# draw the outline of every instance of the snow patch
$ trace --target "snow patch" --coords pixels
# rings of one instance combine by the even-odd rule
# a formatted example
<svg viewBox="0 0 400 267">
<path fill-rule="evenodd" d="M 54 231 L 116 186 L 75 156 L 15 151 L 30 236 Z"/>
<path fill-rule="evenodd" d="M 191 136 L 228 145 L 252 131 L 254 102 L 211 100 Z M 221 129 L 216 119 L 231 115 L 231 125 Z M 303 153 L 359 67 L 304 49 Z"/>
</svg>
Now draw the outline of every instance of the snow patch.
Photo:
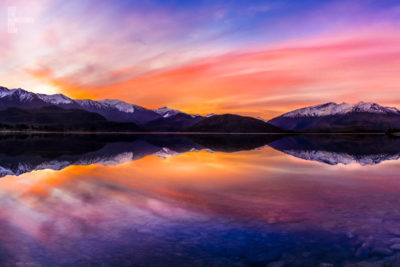
<svg viewBox="0 0 400 267">
<path fill-rule="evenodd" d="M 331 102 L 325 104 L 303 108 L 286 113 L 281 116 L 284 117 L 319 117 L 332 115 L 345 114 L 353 112 L 379 113 L 382 114 L 395 114 L 400 115 L 400 111 L 393 107 L 386 107 L 379 105 L 375 103 L 367 102 L 360 102 L 356 104 L 349 104 L 344 102 L 340 104 Z"/>
<path fill-rule="evenodd" d="M 161 107 L 163 108 L 159 108 L 155 110 L 153 110 L 164 118 L 166 118 L 176 115 L 183 112 L 181 112 L 181 111 L 168 108 L 169 107 Z"/>
<path fill-rule="evenodd" d="M 38 97 L 42 100 L 47 103 L 54 104 L 68 104 L 73 103 L 72 99 L 69 98 L 64 95 L 60 94 L 49 95 L 41 94 L 37 94 Z"/>
<path fill-rule="evenodd" d="M 116 108 L 117 109 L 122 112 L 129 113 L 134 113 L 135 111 L 136 106 L 132 104 L 127 103 L 116 99 L 106 99 L 98 102 L 108 105 L 110 107 Z"/>
</svg>

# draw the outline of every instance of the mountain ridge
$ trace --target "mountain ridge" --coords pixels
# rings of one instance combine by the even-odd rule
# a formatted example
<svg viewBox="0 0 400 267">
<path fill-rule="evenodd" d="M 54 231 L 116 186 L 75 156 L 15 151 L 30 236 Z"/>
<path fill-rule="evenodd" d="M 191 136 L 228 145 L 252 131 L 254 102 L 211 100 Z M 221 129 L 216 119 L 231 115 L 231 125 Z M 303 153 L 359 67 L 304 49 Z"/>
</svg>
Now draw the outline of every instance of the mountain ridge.
<svg viewBox="0 0 400 267">
<path fill-rule="evenodd" d="M 197 127 L 196 131 L 211 132 L 250 132 L 250 128 L 257 132 L 276 132 L 279 127 L 282 131 L 312 132 L 390 132 L 400 128 L 400 110 L 394 107 L 388 107 L 370 102 L 361 102 L 354 104 L 349 104 L 345 102 L 337 104 L 333 102 L 301 108 L 285 113 L 270 120 L 243 116 L 232 114 L 211 114 L 203 116 L 185 113 L 179 110 L 163 107 L 156 109 L 150 109 L 116 99 L 106 99 L 97 101 L 89 99 L 73 99 L 61 94 L 50 95 L 31 92 L 20 88 L 14 89 L 9 89 L 5 87 L 0 87 L 0 112 L 9 108 L 32 109 L 39 109 L 50 105 L 65 109 L 77 109 L 102 115 L 109 122 L 132 123 L 139 126 L 145 131 L 170 131 L 174 132 L 187 131 L 193 131 Z"/>
<path fill-rule="evenodd" d="M 302 108 L 285 113 L 268 121 L 271 124 L 288 130 L 304 132 L 363 132 L 368 133 L 383 132 L 387 132 L 393 129 L 400 129 L 400 112 L 397 108 L 391 107 L 387 107 L 371 102 L 360 102 L 356 104 L 349 104 L 344 102 L 340 104 L 330 102 L 323 104 Z"/>
<path fill-rule="evenodd" d="M 132 122 L 136 124 L 141 125 L 153 120 L 161 117 L 160 115 L 153 111 L 137 105 L 127 103 L 123 101 L 115 99 L 107 99 L 98 101 L 87 99 L 73 99 L 61 94 L 55 94 L 51 95 L 43 94 L 37 94 L 20 88 L 16 89 L 9 89 L 4 87 L 0 87 L 0 110 L 10 107 L 25 108 L 39 108 L 48 105 L 55 105 L 62 108 L 69 109 L 79 109 L 100 114 L 110 121 L 119 122 Z"/>
<path fill-rule="evenodd" d="M 370 102 L 365 102 L 361 101 L 356 104 L 349 104 L 345 102 L 338 104 L 334 102 L 330 102 L 323 104 L 312 106 L 302 108 L 285 113 L 280 116 L 285 117 L 308 116 L 312 117 L 319 116 L 326 116 L 331 115 L 344 114 L 354 112 L 362 112 L 382 114 L 396 114 L 400 115 L 400 111 L 394 107 L 388 107 L 382 106 L 378 104 Z"/>
<path fill-rule="evenodd" d="M 214 115 L 210 117 L 205 118 L 199 122 L 192 126 L 186 129 L 186 131 L 191 132 L 214 132 L 247 133 L 280 133 L 284 132 L 284 130 L 258 119 L 250 117 L 236 115 L 234 114 L 225 114 L 221 115 Z"/>
<path fill-rule="evenodd" d="M 133 123 L 127 122 L 112 122 L 107 120 L 100 114 L 79 109 L 63 109 L 54 105 L 44 106 L 45 107 L 24 109 L 14 107 L 10 107 L 4 110 L 0 110 L 0 130 L 23 131 L 105 131 L 113 131 L 113 129 L 118 129 L 118 131 L 124 132 L 143 131 L 140 127 Z"/>
</svg>

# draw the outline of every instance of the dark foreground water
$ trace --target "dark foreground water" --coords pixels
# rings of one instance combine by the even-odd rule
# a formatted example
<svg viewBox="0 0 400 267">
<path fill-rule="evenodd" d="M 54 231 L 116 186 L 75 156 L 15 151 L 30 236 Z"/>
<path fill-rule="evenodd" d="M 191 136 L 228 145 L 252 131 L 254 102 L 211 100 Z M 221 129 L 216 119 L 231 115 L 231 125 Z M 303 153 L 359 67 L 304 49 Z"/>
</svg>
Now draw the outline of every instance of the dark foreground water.
<svg viewBox="0 0 400 267">
<path fill-rule="evenodd" d="M 0 136 L 0 204 L 0 264 L 4 266 L 400 266 L 400 140 L 382 135 L 303 136 L 251 135 L 150 135 L 136 136 L 84 135 L 80 136 L 45 135 L 41 136 Z"/>
</svg>

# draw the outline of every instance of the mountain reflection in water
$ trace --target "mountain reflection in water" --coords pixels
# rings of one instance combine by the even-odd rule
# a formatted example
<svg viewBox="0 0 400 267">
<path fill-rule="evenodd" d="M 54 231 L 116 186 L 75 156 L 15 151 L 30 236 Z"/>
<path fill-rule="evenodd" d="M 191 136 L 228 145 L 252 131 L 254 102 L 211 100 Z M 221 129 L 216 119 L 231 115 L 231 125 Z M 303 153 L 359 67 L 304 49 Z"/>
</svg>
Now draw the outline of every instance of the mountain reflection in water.
<svg viewBox="0 0 400 267">
<path fill-rule="evenodd" d="M 357 163 L 361 165 L 371 165 L 378 164 L 387 160 L 396 160 L 400 158 L 400 138 L 386 136 L 382 134 L 372 135 L 358 135 L 351 134 L 347 135 L 315 135 L 289 136 L 269 144 L 272 147 L 287 154 L 300 158 L 308 160 L 316 161 L 333 165 L 338 164 L 344 164 Z"/>
<path fill-rule="evenodd" d="M 71 165 L 88 165 L 92 164 L 115 165 L 130 161 L 137 160 L 149 155 L 154 155 L 162 157 L 167 157 L 189 152 L 204 150 L 211 152 L 235 152 L 260 148 L 268 145 L 277 150 L 299 158 L 330 164 L 347 164 L 355 162 L 364 165 L 377 164 L 386 160 L 397 160 L 400 156 L 400 138 L 391 138 L 384 135 L 305 135 L 301 136 L 279 135 L 223 135 L 219 134 L 201 135 L 51 135 L 24 135 L 4 136 L 0 137 L 0 176 L 11 175 L 18 175 L 35 170 L 41 170 L 45 169 L 60 170 Z"/>
<path fill-rule="evenodd" d="M 0 142 L 0 165 L 4 176 L 0 181 L 0 265 L 11 266 L 207 266 L 317 266 L 324 264 L 365 266 L 369 264 L 396 266 L 400 263 L 400 182 L 399 178 L 400 162 L 395 160 L 400 150 L 399 140 L 380 135 L 350 136 L 206 135 L 39 135 L 35 136 L 3 136 Z"/>
</svg>

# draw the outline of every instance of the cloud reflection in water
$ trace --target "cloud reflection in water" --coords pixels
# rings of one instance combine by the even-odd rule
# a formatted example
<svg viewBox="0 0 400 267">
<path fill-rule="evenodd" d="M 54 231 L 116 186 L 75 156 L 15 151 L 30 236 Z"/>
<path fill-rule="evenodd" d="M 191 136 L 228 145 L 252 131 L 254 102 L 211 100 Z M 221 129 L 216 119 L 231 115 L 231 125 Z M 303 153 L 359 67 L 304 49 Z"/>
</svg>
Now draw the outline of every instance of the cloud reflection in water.
<svg viewBox="0 0 400 267">
<path fill-rule="evenodd" d="M 277 261 L 284 261 L 289 264 L 317 265 L 322 262 L 341 264 L 346 262 L 383 261 L 395 263 L 397 259 L 396 244 L 400 244 L 400 182 L 398 178 L 399 165 L 398 161 L 388 161 L 375 165 L 329 165 L 288 156 L 267 146 L 260 149 L 239 151 L 234 153 L 217 152 L 208 153 L 197 139 L 198 150 L 166 158 L 158 157 L 156 153 L 137 153 L 138 159 L 114 166 L 93 165 L 83 166 L 70 166 L 58 171 L 43 170 L 0 179 L 1 200 L 0 217 L 0 259 L 4 264 L 25 263 L 68 266 L 99 264 L 124 266 L 135 265 L 202 265 L 207 264 L 232 265 L 237 263 L 250 264 L 264 264 Z M 150 141 L 134 140 L 133 143 L 152 148 L 159 147 L 160 139 Z M 184 152 L 185 144 L 174 139 L 171 143 L 175 151 Z M 111 144 L 107 141 L 101 149 L 105 150 Z M 80 156 L 95 152 L 79 151 Z M 272 140 L 271 146 L 275 145 L 282 140 Z M 129 146 L 117 141 L 119 147 Z M 393 146 L 397 141 L 389 140 Z"/>
</svg>

